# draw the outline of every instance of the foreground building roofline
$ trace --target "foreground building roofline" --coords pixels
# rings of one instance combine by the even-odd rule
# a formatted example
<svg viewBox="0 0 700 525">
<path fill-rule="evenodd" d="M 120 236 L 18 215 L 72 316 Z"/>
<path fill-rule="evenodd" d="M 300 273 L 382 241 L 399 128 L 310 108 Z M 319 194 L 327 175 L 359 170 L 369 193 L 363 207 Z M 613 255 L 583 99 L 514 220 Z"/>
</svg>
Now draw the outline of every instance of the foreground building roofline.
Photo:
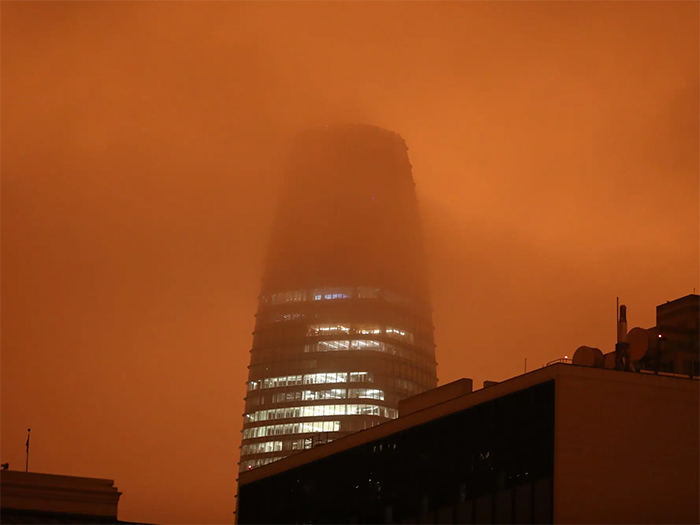
<svg viewBox="0 0 700 525">
<path fill-rule="evenodd" d="M 357 432 L 327 444 L 289 456 L 277 462 L 266 465 L 253 470 L 240 473 L 238 479 L 239 487 L 333 455 L 346 450 L 381 439 L 387 436 L 461 411 L 466 409 L 560 377 L 576 377 L 628 383 L 639 383 L 668 388 L 694 388 L 698 381 L 697 377 L 693 378 L 672 374 L 656 374 L 644 372 L 625 372 L 560 363 L 556 363 L 472 392 L 458 397 L 451 398 L 371 428 Z M 446 388 L 454 383 L 449 383 L 438 388 Z"/>
</svg>

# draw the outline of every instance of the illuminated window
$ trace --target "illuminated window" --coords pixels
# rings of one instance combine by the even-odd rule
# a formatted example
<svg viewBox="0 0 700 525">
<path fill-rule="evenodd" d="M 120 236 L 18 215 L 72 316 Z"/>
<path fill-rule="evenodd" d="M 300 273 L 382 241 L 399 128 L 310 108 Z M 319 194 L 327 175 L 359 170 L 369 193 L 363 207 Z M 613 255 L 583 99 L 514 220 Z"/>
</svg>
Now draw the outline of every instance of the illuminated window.
<svg viewBox="0 0 700 525">
<path fill-rule="evenodd" d="M 340 430 L 340 421 L 313 421 L 315 422 L 291 423 L 285 424 L 269 425 L 245 429 L 243 432 L 243 439 L 248 439 L 291 434 L 308 433 L 335 432 Z"/>
<path fill-rule="evenodd" d="M 245 445 L 241 446 L 241 455 L 247 455 L 264 453 L 282 451 L 283 447 L 283 441 L 268 441 L 266 442 L 262 442 Z"/>
<path fill-rule="evenodd" d="M 363 350 L 373 350 L 384 351 L 385 347 L 384 343 L 378 341 L 370 340 L 352 340 L 350 345 L 352 349 Z"/>
<path fill-rule="evenodd" d="M 312 295 L 315 301 L 321 300 L 325 300 L 346 299 L 352 296 L 352 288 L 321 288 L 319 289 L 314 289 Z"/>
<path fill-rule="evenodd" d="M 247 421 L 252 422 L 259 422 L 271 420 L 327 416 L 350 415 L 368 415 L 379 416 L 392 419 L 397 417 L 396 410 L 376 405 L 360 404 L 339 404 L 335 405 L 319 405 L 291 407 L 262 410 L 246 415 Z"/>
<path fill-rule="evenodd" d="M 284 314 L 279 314 L 275 315 L 274 320 L 274 322 L 281 322 L 290 321 L 303 318 L 305 314 L 299 313 L 282 313 Z"/>
<path fill-rule="evenodd" d="M 379 341 L 369 340 L 333 340 L 329 341 L 319 341 L 321 342 L 305 345 L 305 353 L 316 352 L 341 351 L 354 350 L 368 350 L 385 352 L 386 348 L 385 343 Z"/>
<path fill-rule="evenodd" d="M 385 399 L 384 392 L 383 390 L 375 389 L 349 389 L 348 392 L 348 398 L 361 398 L 383 400 Z"/>
<path fill-rule="evenodd" d="M 262 388 L 272 388 L 288 386 L 292 386 L 301 384 L 302 380 L 302 375 L 296 375 L 294 376 L 285 376 L 262 379 Z"/>
<path fill-rule="evenodd" d="M 351 372 L 349 375 L 349 382 L 373 382 L 373 375 L 367 372 Z"/>
<path fill-rule="evenodd" d="M 327 351 L 348 350 L 350 347 L 350 341 L 346 340 L 324 341 L 320 342 L 315 345 L 317 351 L 322 352 Z"/>
<path fill-rule="evenodd" d="M 347 383 L 349 378 L 350 382 L 367 381 L 373 381 L 371 375 L 366 372 L 324 372 L 303 375 L 284 376 L 261 379 L 248 382 L 248 391 L 252 390 L 292 386 L 310 384 Z M 284 399 L 280 397 L 275 397 L 276 402 L 280 402 Z M 288 401 L 292 398 L 284 398 Z M 294 393 L 285 393 L 285 395 L 290 394 Z M 370 379 L 363 379 L 368 377 Z"/>
<path fill-rule="evenodd" d="M 347 413 L 350 415 L 379 415 L 379 407 L 375 405 L 347 405 Z"/>
<path fill-rule="evenodd" d="M 273 395 L 271 399 L 271 403 L 281 403 L 289 401 L 300 400 L 302 399 L 302 391 L 297 391 L 295 392 L 284 392 Z"/>
<path fill-rule="evenodd" d="M 297 290 L 293 291 L 290 291 L 271 294 L 270 299 L 271 304 L 281 304 L 289 302 L 295 302 L 304 301 L 306 295 L 304 290 Z"/>
<path fill-rule="evenodd" d="M 336 373 L 332 373 L 324 373 L 308 374 L 304 376 L 303 381 L 304 384 L 313 384 L 336 383 L 342 383 L 347 382 L 348 374 L 344 372 Z"/>
<path fill-rule="evenodd" d="M 272 388 L 284 386 L 289 386 L 300 385 L 302 381 L 302 377 L 301 375 L 294 376 L 285 376 L 262 379 L 248 382 L 248 390 L 255 390 L 261 388 Z"/>
<path fill-rule="evenodd" d="M 383 333 L 383 329 L 379 326 L 373 325 L 363 325 L 355 327 L 355 330 L 357 333 L 365 335 L 375 334 L 379 334 Z"/>
<path fill-rule="evenodd" d="M 391 327 L 387 327 L 386 332 L 388 336 L 395 338 L 404 340 L 413 343 L 414 339 L 412 333 L 406 331 Z"/>
<path fill-rule="evenodd" d="M 319 324 L 315 325 L 309 325 L 307 334 L 311 336 L 316 335 L 323 335 L 348 334 L 350 331 L 350 327 L 341 325 L 333 324 Z"/>
<path fill-rule="evenodd" d="M 345 399 L 347 395 L 347 391 L 344 389 L 333 389 L 329 390 L 322 390 L 318 391 L 306 390 L 299 393 L 304 401 L 318 400 L 333 399 Z"/>
</svg>

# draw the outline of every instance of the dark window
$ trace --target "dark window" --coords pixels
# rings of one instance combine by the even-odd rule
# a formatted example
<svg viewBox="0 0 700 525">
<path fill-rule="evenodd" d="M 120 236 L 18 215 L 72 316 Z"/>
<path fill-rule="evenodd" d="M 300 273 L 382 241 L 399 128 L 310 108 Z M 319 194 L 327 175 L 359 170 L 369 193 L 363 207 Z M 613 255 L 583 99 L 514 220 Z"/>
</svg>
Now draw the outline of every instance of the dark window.
<svg viewBox="0 0 700 525">
<path fill-rule="evenodd" d="M 519 523 L 552 522 L 552 487 L 554 416 L 554 382 L 550 381 L 512 394 L 302 466 L 240 487 L 239 523 L 346 523 L 353 519 L 360 523 L 385 523 L 389 506 L 393 523 L 408 523 L 445 521 L 449 508 L 456 523 Z M 314 491 L 300 489 L 314 486 Z"/>
</svg>

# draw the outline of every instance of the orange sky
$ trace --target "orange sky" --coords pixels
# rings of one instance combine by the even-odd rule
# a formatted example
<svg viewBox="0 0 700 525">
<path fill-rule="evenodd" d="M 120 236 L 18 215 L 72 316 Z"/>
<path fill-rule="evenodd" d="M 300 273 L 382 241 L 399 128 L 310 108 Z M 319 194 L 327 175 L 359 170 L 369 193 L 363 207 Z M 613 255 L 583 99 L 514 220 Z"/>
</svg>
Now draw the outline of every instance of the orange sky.
<svg viewBox="0 0 700 525">
<path fill-rule="evenodd" d="M 653 326 L 656 304 L 691 293 L 699 284 L 699 7 L 697 2 L 457 2 L 441 3 L 109 2 L 1 2 L 2 79 L 2 461 L 22 469 L 27 426 L 32 428 L 32 471 L 113 478 L 121 490 L 120 519 L 164 523 L 232 523 L 244 391 L 265 243 L 290 133 L 304 126 L 338 120 L 364 121 L 394 130 L 406 138 L 423 211 L 430 257 L 440 383 L 463 377 L 500 380 L 522 372 L 525 357 L 531 367 L 570 353 L 583 344 L 613 350 L 615 296 L 628 305 L 630 326 Z"/>
</svg>

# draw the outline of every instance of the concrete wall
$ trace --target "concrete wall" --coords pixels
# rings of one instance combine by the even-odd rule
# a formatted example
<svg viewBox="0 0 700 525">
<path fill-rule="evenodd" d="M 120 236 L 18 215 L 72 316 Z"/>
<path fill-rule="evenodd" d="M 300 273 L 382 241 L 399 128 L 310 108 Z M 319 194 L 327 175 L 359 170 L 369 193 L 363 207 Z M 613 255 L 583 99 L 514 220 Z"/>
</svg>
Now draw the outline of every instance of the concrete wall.
<svg viewBox="0 0 700 525">
<path fill-rule="evenodd" d="M 560 368 L 556 385 L 556 423 L 554 477 L 554 523 L 700 523 L 700 459 L 699 382 L 696 380 L 572 367 Z"/>
<path fill-rule="evenodd" d="M 399 416 L 404 416 L 436 405 L 451 400 L 471 393 L 473 389 L 473 380 L 468 378 L 464 378 L 450 383 L 404 399 L 398 402 L 398 406 Z"/>
</svg>

